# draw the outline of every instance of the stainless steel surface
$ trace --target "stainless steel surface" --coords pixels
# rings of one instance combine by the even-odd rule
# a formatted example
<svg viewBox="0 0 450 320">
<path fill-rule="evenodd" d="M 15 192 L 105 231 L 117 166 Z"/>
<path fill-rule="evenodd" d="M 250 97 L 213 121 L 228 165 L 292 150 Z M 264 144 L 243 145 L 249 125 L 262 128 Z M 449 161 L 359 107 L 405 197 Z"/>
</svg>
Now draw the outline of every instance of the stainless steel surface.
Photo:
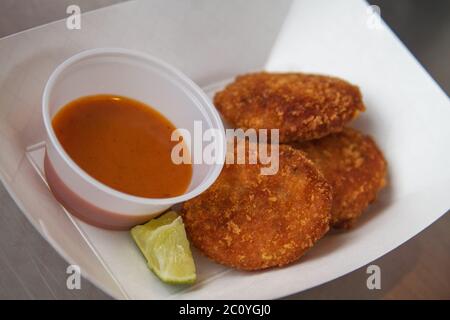
<svg viewBox="0 0 450 320">
<path fill-rule="evenodd" d="M 424 298 L 429 299 L 450 298 L 450 215 L 447 214 L 423 232 L 395 250 L 374 262 L 381 268 L 381 290 L 368 290 L 366 284 L 367 275 L 364 267 L 334 281 L 287 298 L 292 299 L 339 298 L 384 298 L 391 299 Z M 110 297 L 85 280 L 81 280 L 81 290 L 69 290 L 66 286 L 66 272 L 67 264 L 33 228 L 2 186 L 0 184 L 0 299 L 106 299 Z M 450 54 L 450 1 L 409 1 L 405 0 L 389 1 L 369 1 L 380 7 L 382 16 L 448 94 L 450 90 L 450 66 L 447 61 Z M 65 10 L 68 4 L 79 4 L 86 11 L 121 2 L 121 0 L 1 0 L 0 5 L 0 37 L 61 18 L 66 16 Z"/>
</svg>

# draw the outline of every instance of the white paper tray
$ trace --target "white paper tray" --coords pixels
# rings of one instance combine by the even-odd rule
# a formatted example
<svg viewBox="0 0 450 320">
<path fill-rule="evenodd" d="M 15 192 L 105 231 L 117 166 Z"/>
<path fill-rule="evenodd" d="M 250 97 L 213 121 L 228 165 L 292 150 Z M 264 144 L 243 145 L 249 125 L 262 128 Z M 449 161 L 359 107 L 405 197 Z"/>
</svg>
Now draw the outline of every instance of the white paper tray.
<svg viewBox="0 0 450 320">
<path fill-rule="evenodd" d="M 81 31 L 68 31 L 63 20 L 0 40 L 0 177 L 6 188 L 33 225 L 65 259 L 80 266 L 83 275 L 116 298 L 154 299 L 159 298 L 276 298 L 310 288 L 348 273 L 383 255 L 409 239 L 432 223 L 450 208 L 448 193 L 450 189 L 450 126 L 449 99 L 384 24 L 375 27 L 367 21 L 370 15 L 365 2 L 357 0 L 339 1 L 241 1 L 153 1 L 141 0 L 114 6 L 83 15 Z M 26 152 L 26 148 L 44 140 L 45 135 L 40 112 L 42 90 L 51 71 L 63 60 L 81 50 L 106 46 L 117 46 L 145 51 L 175 65 L 202 86 L 252 70 L 294 70 L 322 73 L 340 76 L 360 85 L 368 110 L 353 125 L 374 136 L 384 151 L 389 164 L 390 184 L 354 230 L 330 234 L 316 245 L 301 261 L 285 268 L 253 273 L 240 272 L 220 266 L 194 252 L 199 274 L 199 283 L 190 287 L 165 286 L 149 271 L 127 232 L 106 231 L 89 226 L 67 214 L 55 200 L 40 175 L 43 147 L 39 144 Z"/>
</svg>

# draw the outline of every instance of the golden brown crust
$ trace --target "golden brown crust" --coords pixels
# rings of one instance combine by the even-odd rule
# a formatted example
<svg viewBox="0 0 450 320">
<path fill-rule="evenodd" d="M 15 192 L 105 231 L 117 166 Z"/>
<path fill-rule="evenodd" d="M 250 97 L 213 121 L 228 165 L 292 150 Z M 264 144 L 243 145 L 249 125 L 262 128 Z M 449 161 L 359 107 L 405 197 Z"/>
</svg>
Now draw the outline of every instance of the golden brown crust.
<svg viewBox="0 0 450 320">
<path fill-rule="evenodd" d="M 338 228 L 350 228 L 370 203 L 374 201 L 378 192 L 386 185 L 387 164 L 381 152 L 372 138 L 350 128 L 346 128 L 340 133 L 335 133 L 321 139 L 295 145 L 305 152 L 310 159 L 317 165 L 333 188 L 332 226 Z"/>
<path fill-rule="evenodd" d="M 216 182 L 206 191 L 197 197 L 184 203 L 182 210 L 184 223 L 193 245 L 200 249 L 205 255 L 222 264 L 245 270 L 255 270 L 284 265 L 297 260 L 319 239 L 328 231 L 332 199 L 330 186 L 313 164 L 303 153 L 286 145 L 280 147 L 280 162 L 278 174 L 272 175 L 260 175 L 261 164 L 226 164 Z"/>
<path fill-rule="evenodd" d="M 343 127 L 365 109 L 359 88 L 343 80 L 333 77 L 312 74 L 292 73 L 273 73 L 261 72 L 239 76 L 223 90 L 215 95 L 214 103 L 225 119 L 230 122 L 233 126 L 245 129 L 251 128 L 260 129 L 280 129 L 280 142 L 284 143 L 304 141 L 319 138 L 331 133 L 341 131 Z"/>
</svg>

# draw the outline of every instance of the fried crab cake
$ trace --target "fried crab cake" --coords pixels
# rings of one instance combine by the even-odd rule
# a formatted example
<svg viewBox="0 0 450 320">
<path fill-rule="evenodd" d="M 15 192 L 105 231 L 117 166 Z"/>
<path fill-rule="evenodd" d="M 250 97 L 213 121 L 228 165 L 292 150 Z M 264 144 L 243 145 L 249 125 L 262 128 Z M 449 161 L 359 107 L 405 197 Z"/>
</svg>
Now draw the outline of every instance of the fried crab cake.
<svg viewBox="0 0 450 320">
<path fill-rule="evenodd" d="M 332 202 L 331 187 L 309 159 L 300 151 L 286 145 L 281 145 L 279 151 L 279 171 L 273 175 L 260 175 L 261 164 L 226 164 L 216 182 L 207 190 L 197 197 L 184 203 L 182 210 L 185 226 L 193 245 L 200 249 L 205 255 L 219 263 L 244 270 L 256 270 L 285 265 L 298 259 L 329 230 L 330 214 Z"/>
<path fill-rule="evenodd" d="M 343 80 L 333 77 L 320 75 L 297 73 L 271 73 L 262 72 L 239 76 L 230 84 L 226 88 L 215 95 L 214 104 L 228 122 L 235 127 L 246 129 L 250 128 L 259 129 L 280 129 L 280 143 L 297 142 L 320 138 L 334 132 L 340 132 L 345 125 L 365 109 L 359 88 Z"/>
<path fill-rule="evenodd" d="M 307 142 L 297 145 L 317 166 L 331 185 L 333 190 L 333 200 L 331 224 L 337 228 L 350 228 L 370 203 L 376 199 L 377 193 L 386 185 L 387 164 L 382 153 L 372 138 L 350 128 L 346 128 L 340 133 L 335 133 L 321 139 Z"/>
</svg>

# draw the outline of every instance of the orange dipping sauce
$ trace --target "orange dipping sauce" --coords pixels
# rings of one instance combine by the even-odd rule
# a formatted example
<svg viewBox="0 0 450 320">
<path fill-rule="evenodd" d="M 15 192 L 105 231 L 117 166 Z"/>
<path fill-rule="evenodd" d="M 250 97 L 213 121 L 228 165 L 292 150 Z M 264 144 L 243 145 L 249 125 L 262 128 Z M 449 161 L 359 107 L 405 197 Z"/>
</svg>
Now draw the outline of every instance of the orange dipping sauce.
<svg viewBox="0 0 450 320">
<path fill-rule="evenodd" d="M 94 95 L 80 98 L 69 103 L 59 110 L 52 120 L 52 126 L 61 145 L 75 163 L 92 177 L 106 185 L 114 189 L 131 195 L 148 198 L 164 198 L 177 196 L 183 194 L 189 186 L 192 176 L 192 164 L 174 164 L 171 158 L 172 148 L 180 142 L 171 140 L 171 134 L 176 129 L 172 123 L 162 115 L 144 103 L 123 96 L 107 95 Z"/>
</svg>

